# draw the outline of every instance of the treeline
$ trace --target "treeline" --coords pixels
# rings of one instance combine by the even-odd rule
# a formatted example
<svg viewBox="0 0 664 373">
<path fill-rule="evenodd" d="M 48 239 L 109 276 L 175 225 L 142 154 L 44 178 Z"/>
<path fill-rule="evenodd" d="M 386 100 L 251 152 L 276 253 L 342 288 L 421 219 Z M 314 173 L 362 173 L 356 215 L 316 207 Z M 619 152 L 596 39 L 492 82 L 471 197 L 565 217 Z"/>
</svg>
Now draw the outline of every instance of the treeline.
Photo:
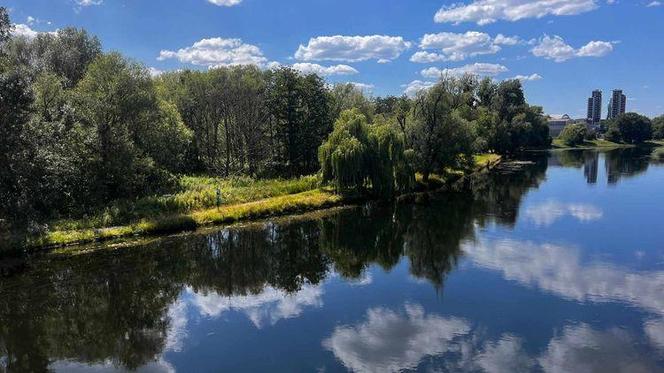
<svg viewBox="0 0 664 373">
<path fill-rule="evenodd" d="M 99 40 L 82 29 L 66 28 L 53 33 L 42 33 L 31 39 L 12 35 L 12 27 L 5 8 L 0 8 L 0 177 L 0 222 L 23 223 L 66 217 L 81 217 L 115 200 L 132 200 L 142 196 L 177 191 L 179 174 L 199 174 L 220 176 L 289 177 L 317 173 L 322 168 L 324 179 L 341 189 L 358 189 L 387 195 L 409 189 L 417 172 L 427 175 L 469 165 L 473 152 L 484 151 L 511 153 L 526 147 L 547 146 L 550 140 L 541 109 L 527 104 L 518 80 L 498 83 L 469 76 L 460 78 L 444 77 L 436 86 L 413 97 L 369 98 L 350 83 L 331 87 L 317 75 L 305 75 L 287 67 L 265 71 L 250 65 L 199 71 L 176 71 L 152 78 L 147 68 L 114 52 L 104 53 Z"/>
</svg>

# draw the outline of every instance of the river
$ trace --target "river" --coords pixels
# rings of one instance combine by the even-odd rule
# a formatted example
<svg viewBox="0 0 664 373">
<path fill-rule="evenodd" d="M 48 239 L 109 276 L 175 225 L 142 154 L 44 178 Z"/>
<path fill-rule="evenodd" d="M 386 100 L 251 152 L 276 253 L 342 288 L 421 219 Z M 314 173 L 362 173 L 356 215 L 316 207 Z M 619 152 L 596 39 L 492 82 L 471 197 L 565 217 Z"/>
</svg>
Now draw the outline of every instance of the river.
<svg viewBox="0 0 664 373">
<path fill-rule="evenodd" d="M 501 169 L 473 182 L 472 191 L 444 195 L 427 205 L 364 206 L 223 229 L 129 243 L 115 243 L 67 254 L 52 253 L 6 260 L 0 266 L 0 371 L 83 371 L 216 372 L 220 371 L 385 372 L 393 371 L 580 372 L 664 372 L 664 165 L 651 160 L 647 151 L 628 149 L 607 152 L 569 151 L 535 154 L 522 170 Z"/>
</svg>

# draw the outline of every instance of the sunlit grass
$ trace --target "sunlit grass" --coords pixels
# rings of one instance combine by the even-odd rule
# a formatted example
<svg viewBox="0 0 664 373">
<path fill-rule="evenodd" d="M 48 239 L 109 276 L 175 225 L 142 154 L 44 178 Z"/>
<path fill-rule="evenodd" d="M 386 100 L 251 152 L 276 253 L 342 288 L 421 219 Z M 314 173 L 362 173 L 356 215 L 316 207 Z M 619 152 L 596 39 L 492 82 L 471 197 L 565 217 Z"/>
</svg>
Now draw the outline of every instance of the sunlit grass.
<svg viewBox="0 0 664 373">
<path fill-rule="evenodd" d="M 269 198 L 251 202 L 224 205 L 217 207 L 193 211 L 186 214 L 162 215 L 148 219 L 144 219 L 134 224 L 109 228 L 95 229 L 55 230 L 29 242 L 29 246 L 57 246 L 76 243 L 84 243 L 138 235 L 147 235 L 169 233 L 193 230 L 202 226 L 216 224 L 227 224 L 242 221 L 309 211 L 340 205 L 344 202 L 342 197 L 326 189 L 317 189 L 300 193 Z"/>
<path fill-rule="evenodd" d="M 247 177 L 221 178 L 185 176 L 180 179 L 180 191 L 171 195 L 151 196 L 132 201 L 118 201 L 108 206 L 92 216 L 79 219 L 70 219 L 57 221 L 51 224 L 51 230 L 76 230 L 88 228 L 100 228 L 118 225 L 125 225 L 137 222 L 143 219 L 161 215 L 169 215 L 180 214 L 216 206 L 217 200 L 217 188 L 221 193 L 221 204 L 226 205 L 247 202 L 278 196 L 293 194 L 316 189 L 319 184 L 317 176 L 308 176 L 292 179 L 278 179 L 258 180 Z"/>
</svg>

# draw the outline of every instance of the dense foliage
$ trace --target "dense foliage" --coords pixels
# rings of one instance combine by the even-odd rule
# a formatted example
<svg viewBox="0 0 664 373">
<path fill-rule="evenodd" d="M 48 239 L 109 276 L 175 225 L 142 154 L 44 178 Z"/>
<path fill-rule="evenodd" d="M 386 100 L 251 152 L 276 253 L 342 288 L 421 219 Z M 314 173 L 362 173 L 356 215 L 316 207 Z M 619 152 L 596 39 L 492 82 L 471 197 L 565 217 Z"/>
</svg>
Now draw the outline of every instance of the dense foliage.
<svg viewBox="0 0 664 373">
<path fill-rule="evenodd" d="M 642 143 L 653 138 L 653 126 L 651 120 L 645 116 L 634 113 L 627 113 L 619 116 L 611 121 L 607 132 L 605 136 L 607 140 L 618 142 L 623 142 L 633 144 L 637 144 Z"/>
<path fill-rule="evenodd" d="M 581 123 L 575 124 L 570 124 L 565 127 L 560 134 L 559 137 L 564 144 L 570 146 L 574 146 L 578 145 L 583 144 L 585 140 L 588 135 L 588 130 L 586 125 Z"/>
<path fill-rule="evenodd" d="M 653 134 L 653 138 L 657 140 L 660 140 L 664 139 L 664 115 L 656 117 L 652 120 Z"/>
<path fill-rule="evenodd" d="M 387 123 L 368 125 L 366 116 L 357 109 L 343 111 L 335 124 L 333 131 L 327 140 L 319 149 L 319 157 L 324 181 L 333 183 L 336 189 L 343 192 L 370 189 L 376 194 L 387 197 L 394 196 L 397 192 L 404 191 L 410 188 L 414 181 L 414 174 L 406 157 L 405 147 L 403 136 L 393 127 Z"/>
<path fill-rule="evenodd" d="M 64 28 L 54 33 L 41 33 L 32 38 L 14 35 L 7 12 L 0 6 L 0 165 L 0 231 L 7 222 L 23 226 L 65 218 L 80 218 L 119 206 L 130 206 L 147 197 L 181 192 L 184 173 L 214 177 L 288 178 L 314 174 L 321 170 L 322 179 L 343 191 L 361 191 L 389 197 L 410 189 L 418 172 L 425 176 L 470 166 L 474 152 L 513 153 L 525 148 L 546 146 L 551 139 L 540 108 L 527 105 L 519 81 L 494 82 L 489 79 L 478 81 L 474 76 L 444 77 L 432 88 L 411 97 L 370 98 L 354 84 L 329 85 L 316 74 L 306 75 L 288 67 L 264 70 L 254 66 L 221 67 L 204 71 L 183 70 L 152 77 L 146 67 L 116 53 L 104 53 L 99 40 L 82 29 Z"/>
</svg>

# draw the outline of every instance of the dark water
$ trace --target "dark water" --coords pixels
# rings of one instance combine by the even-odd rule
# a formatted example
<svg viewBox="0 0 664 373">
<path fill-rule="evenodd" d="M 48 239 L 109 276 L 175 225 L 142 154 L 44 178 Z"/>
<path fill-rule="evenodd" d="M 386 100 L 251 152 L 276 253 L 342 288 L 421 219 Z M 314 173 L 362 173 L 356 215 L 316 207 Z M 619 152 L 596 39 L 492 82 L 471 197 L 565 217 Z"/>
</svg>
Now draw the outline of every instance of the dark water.
<svg viewBox="0 0 664 373">
<path fill-rule="evenodd" d="M 533 158 L 537 162 L 520 172 L 496 173 L 474 182 L 473 192 L 449 196 L 427 206 L 367 207 L 339 211 L 321 217 L 163 239 L 139 246 L 122 247 L 65 257 L 55 255 L 4 262 L 0 279 L 0 371 L 181 371 L 192 372 L 245 371 L 445 371 L 648 372 L 664 370 L 664 166 L 649 162 L 647 151 L 629 150 L 606 153 L 562 152 Z"/>
</svg>

